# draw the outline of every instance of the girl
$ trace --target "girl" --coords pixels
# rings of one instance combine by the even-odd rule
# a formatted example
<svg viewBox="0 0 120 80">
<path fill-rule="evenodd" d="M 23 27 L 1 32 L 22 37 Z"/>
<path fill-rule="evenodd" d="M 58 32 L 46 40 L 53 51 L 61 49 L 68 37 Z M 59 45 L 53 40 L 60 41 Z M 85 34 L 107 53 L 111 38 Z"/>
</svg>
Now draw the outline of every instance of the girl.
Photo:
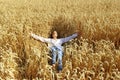
<svg viewBox="0 0 120 80">
<path fill-rule="evenodd" d="M 58 37 L 58 35 L 57 31 L 53 31 L 52 36 L 52 38 L 44 38 L 36 35 L 32 33 L 31 34 L 32 37 L 43 42 L 45 42 L 49 44 L 48 46 L 50 50 L 52 53 L 52 64 L 53 68 L 55 68 L 56 58 L 57 55 L 58 65 L 58 71 L 61 72 L 62 68 L 62 63 L 63 49 L 62 44 L 78 36 L 78 33 L 76 33 L 70 36 L 65 38 L 59 38 L 61 39 L 56 38 Z"/>
</svg>

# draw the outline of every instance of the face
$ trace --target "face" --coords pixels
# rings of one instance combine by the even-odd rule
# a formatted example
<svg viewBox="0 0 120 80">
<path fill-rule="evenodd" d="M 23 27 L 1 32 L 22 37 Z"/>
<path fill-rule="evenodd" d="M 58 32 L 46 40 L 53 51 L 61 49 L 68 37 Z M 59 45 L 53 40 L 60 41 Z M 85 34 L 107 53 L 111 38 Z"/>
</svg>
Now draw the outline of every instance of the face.
<svg viewBox="0 0 120 80">
<path fill-rule="evenodd" d="M 57 31 L 53 31 L 52 36 L 53 38 L 57 38 L 58 34 L 57 35 Z"/>
</svg>

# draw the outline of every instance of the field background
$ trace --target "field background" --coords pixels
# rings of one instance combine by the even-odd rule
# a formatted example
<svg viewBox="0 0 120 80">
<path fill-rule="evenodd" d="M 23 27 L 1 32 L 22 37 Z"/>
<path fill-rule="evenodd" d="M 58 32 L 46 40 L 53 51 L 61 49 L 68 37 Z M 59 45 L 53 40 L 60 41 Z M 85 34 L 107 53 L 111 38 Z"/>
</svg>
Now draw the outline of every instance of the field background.
<svg viewBox="0 0 120 80">
<path fill-rule="evenodd" d="M 31 79 L 38 80 L 64 80 L 62 79 L 69 80 L 110 80 L 120 80 L 120 0 L 0 0 L 0 80 L 18 79 L 20 80 L 24 79 L 33 80 Z M 53 73 L 51 66 L 47 63 L 50 59 L 49 55 L 49 51 L 46 44 L 39 41 L 37 41 L 30 37 L 29 33 L 32 32 L 40 36 L 46 37 L 50 37 L 50 33 L 54 30 L 58 30 L 59 37 L 65 37 L 75 33 L 75 30 L 80 31 L 80 35 L 75 39 L 64 44 L 63 46 L 65 47 L 63 61 L 63 70 L 61 74 Z"/>
</svg>

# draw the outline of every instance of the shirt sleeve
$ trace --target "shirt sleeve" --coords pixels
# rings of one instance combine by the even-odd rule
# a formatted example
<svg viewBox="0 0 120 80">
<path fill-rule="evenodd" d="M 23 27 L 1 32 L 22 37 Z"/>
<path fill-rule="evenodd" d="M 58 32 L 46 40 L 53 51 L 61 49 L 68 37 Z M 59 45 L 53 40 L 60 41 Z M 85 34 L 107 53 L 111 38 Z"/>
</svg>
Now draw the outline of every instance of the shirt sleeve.
<svg viewBox="0 0 120 80">
<path fill-rule="evenodd" d="M 44 38 L 40 36 L 36 35 L 32 33 L 31 32 L 31 36 L 37 40 L 41 40 L 40 41 L 48 43 L 52 41 L 51 40 L 50 38 Z"/>
<path fill-rule="evenodd" d="M 70 36 L 65 38 L 61 38 L 62 43 L 68 42 L 70 40 L 78 36 L 78 34 L 76 33 Z"/>
</svg>

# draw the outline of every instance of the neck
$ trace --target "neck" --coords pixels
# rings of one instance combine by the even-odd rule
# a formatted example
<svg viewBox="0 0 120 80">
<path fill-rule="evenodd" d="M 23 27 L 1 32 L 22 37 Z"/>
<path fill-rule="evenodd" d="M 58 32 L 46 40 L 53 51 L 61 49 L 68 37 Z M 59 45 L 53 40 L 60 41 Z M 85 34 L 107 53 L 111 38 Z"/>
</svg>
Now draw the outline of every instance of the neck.
<svg viewBox="0 0 120 80">
<path fill-rule="evenodd" d="M 58 39 L 56 37 L 52 39 Z"/>
</svg>

